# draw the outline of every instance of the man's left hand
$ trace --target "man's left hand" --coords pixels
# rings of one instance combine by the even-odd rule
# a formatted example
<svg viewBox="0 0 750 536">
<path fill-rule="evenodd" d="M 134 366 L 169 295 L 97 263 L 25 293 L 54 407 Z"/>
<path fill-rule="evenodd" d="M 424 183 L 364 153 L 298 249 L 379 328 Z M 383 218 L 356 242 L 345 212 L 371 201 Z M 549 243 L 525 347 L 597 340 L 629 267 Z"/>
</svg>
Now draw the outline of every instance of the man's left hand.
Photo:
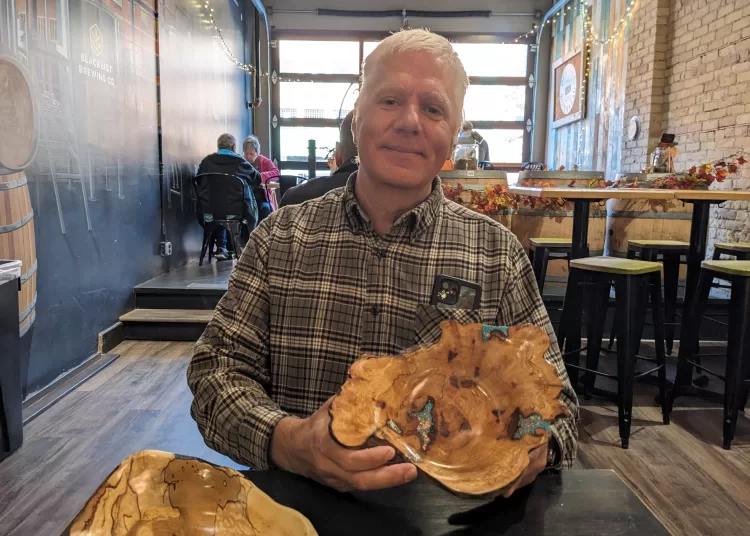
<svg viewBox="0 0 750 536">
<path fill-rule="evenodd" d="M 548 444 L 546 441 L 543 445 L 529 452 L 529 464 L 523 473 L 516 481 L 502 496 L 508 498 L 517 490 L 533 482 L 536 478 L 547 466 L 548 454 Z"/>
</svg>

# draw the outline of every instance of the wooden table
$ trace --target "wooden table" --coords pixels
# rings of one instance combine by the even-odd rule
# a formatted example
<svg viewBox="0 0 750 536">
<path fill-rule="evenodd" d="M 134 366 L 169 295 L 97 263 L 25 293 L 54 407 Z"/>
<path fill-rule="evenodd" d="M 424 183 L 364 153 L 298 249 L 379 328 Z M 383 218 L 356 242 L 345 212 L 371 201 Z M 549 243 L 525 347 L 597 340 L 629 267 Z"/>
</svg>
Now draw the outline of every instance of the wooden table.
<svg viewBox="0 0 750 536">
<path fill-rule="evenodd" d="M 612 470 L 573 470 L 540 475 L 534 484 L 516 493 L 509 499 L 499 498 L 493 501 L 456 497 L 423 477 L 405 486 L 374 492 L 350 494 L 340 493 L 301 477 L 281 471 L 251 471 L 245 475 L 278 502 L 299 511 L 307 517 L 321 536 L 338 535 L 377 536 L 471 534 L 590 536 L 620 535 L 624 536 L 669 535 L 667 530 Z"/>
</svg>

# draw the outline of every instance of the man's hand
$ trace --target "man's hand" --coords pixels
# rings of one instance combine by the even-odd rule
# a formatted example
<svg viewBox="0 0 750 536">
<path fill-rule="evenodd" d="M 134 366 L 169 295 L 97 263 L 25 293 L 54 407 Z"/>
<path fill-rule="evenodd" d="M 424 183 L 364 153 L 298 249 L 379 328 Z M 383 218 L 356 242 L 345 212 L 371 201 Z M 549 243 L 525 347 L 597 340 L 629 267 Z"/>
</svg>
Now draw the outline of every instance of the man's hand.
<svg viewBox="0 0 750 536">
<path fill-rule="evenodd" d="M 392 446 L 382 446 L 357 450 L 346 449 L 337 444 L 331 437 L 329 431 L 331 398 L 311 416 L 305 419 L 286 417 L 277 424 L 271 440 L 271 457 L 275 464 L 285 470 L 306 476 L 340 491 L 357 490 L 373 490 L 397 486 L 414 480 L 417 475 L 417 468 L 409 463 L 384 465 L 396 455 Z"/>
<path fill-rule="evenodd" d="M 517 490 L 533 482 L 539 474 L 546 468 L 548 456 L 548 443 L 545 442 L 543 445 L 529 452 L 530 463 L 525 470 L 512 486 L 501 496 L 508 498 Z"/>
</svg>

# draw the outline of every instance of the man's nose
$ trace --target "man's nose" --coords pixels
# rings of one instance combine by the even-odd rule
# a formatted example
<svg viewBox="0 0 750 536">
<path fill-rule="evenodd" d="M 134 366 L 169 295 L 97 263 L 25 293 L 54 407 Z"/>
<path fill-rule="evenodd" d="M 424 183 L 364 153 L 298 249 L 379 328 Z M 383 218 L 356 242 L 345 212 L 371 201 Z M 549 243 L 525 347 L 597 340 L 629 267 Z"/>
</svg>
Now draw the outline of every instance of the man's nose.
<svg viewBox="0 0 750 536">
<path fill-rule="evenodd" d="M 403 112 L 399 117 L 396 123 L 396 129 L 406 134 L 417 134 L 421 131 L 421 126 L 419 112 L 419 105 L 415 103 L 409 103 L 403 108 Z"/>
</svg>

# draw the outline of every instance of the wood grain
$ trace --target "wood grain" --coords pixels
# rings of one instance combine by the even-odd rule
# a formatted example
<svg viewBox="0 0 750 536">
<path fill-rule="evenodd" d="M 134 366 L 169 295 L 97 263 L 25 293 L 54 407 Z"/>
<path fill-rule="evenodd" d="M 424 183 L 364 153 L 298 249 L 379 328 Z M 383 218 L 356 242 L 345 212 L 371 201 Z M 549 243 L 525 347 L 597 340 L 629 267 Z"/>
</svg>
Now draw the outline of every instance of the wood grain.
<svg viewBox="0 0 750 536">
<path fill-rule="evenodd" d="M 351 448 L 363 447 L 373 438 L 387 442 L 422 471 L 457 494 L 480 496 L 496 493 L 515 481 L 530 463 L 528 453 L 549 440 L 549 423 L 568 413 L 559 398 L 563 386 L 555 370 L 543 357 L 550 344 L 546 333 L 537 326 L 527 325 L 491 330 L 481 324 L 460 325 L 457 321 L 441 322 L 442 336 L 436 344 L 396 356 L 363 356 L 350 367 L 348 379 L 331 405 L 331 435 L 343 446 Z"/>
<path fill-rule="evenodd" d="M 184 379 L 194 343 L 126 341 L 114 350 L 122 357 L 25 427 L 24 446 L 0 464 L 0 533 L 4 536 L 43 536 L 60 534 L 105 478 L 128 454 L 148 448 L 181 453 L 236 469 L 241 467 L 206 446 L 188 412 L 192 397 Z M 661 425 L 660 409 L 654 404 L 655 387 L 637 383 L 634 403 L 632 437 L 628 451 L 620 448 L 616 405 L 598 400 L 582 400 L 577 469 L 613 469 L 674 535 L 697 536 L 746 536 L 750 520 L 750 419 L 741 414 L 731 451 L 721 449 L 721 409 L 718 405 L 686 397 L 679 400 L 672 414 L 672 425 Z M 547 514 L 541 516 L 537 534 L 548 533 L 551 521 L 567 511 L 571 516 L 559 534 L 583 534 L 588 526 L 597 534 L 607 534 L 607 528 L 596 524 L 583 511 L 571 513 L 570 499 L 562 504 L 552 496 Z M 325 518 L 331 525 L 336 518 L 329 510 L 316 510 L 302 497 L 297 504 L 287 504 L 305 513 L 317 527 L 316 519 Z M 397 514 L 390 508 L 375 511 L 361 507 L 358 518 L 375 524 Z M 285 479 L 270 479 L 265 491 L 279 502 L 288 486 Z M 602 356 L 601 371 L 614 372 L 614 359 Z M 704 357 L 704 365 L 721 371 L 724 363 Z M 439 530 L 421 534 L 441 534 L 462 529 L 442 524 Z M 352 502 L 334 496 L 329 503 L 334 507 Z M 366 534 L 406 534 L 393 528 L 391 532 L 370 531 Z M 581 488 L 578 499 L 584 504 L 589 494 Z M 505 505 L 493 505 L 493 512 L 505 512 Z M 408 494 L 399 500 L 399 505 L 413 500 Z M 546 488 L 539 490 L 539 497 L 548 498 Z M 350 527 L 349 518 L 342 518 L 343 527 Z M 599 387 L 614 388 L 596 381 Z M 721 353 L 721 348 L 707 351 Z"/>
<path fill-rule="evenodd" d="M 675 190 L 675 199 L 692 200 L 734 201 L 742 201 L 740 200 L 750 201 L 750 192 L 746 191 L 728 190 Z"/>
<path fill-rule="evenodd" d="M 235 470 L 210 464 L 194 458 L 182 457 L 162 451 L 148 450 L 129 455 L 96 491 L 62 536 L 156 536 L 170 534 L 188 536 L 210 534 L 214 536 L 313 536 L 317 534 L 309 521 L 299 513 L 277 503 Z"/>
<path fill-rule="evenodd" d="M 662 199 L 667 200 L 676 198 L 674 190 L 649 189 L 633 188 L 630 189 L 624 188 L 544 188 L 532 187 L 510 186 L 509 191 L 514 194 L 546 198 L 585 199 Z"/>
</svg>

